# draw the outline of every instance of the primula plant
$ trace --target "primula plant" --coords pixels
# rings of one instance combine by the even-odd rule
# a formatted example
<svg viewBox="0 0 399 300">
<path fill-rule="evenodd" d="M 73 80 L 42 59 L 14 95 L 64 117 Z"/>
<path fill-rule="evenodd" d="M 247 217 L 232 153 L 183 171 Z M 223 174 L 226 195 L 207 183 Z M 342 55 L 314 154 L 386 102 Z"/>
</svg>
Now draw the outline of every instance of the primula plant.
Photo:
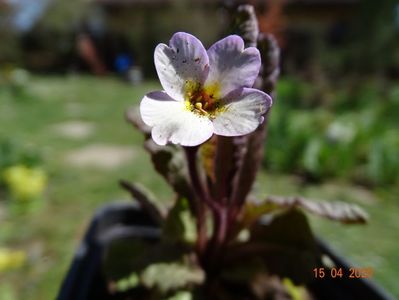
<svg viewBox="0 0 399 300">
<path fill-rule="evenodd" d="M 147 228 L 147 238 L 125 239 L 111 243 L 105 253 L 104 269 L 109 279 L 109 290 L 123 299 L 293 299 L 308 294 L 305 287 L 312 279 L 314 268 L 323 266 L 318 246 L 304 213 L 311 213 L 344 223 L 364 223 L 367 217 L 359 208 L 346 204 L 307 200 L 296 196 L 287 198 L 273 195 L 259 201 L 250 193 L 262 158 L 268 114 L 276 97 L 273 92 L 278 74 L 279 52 L 273 37 L 259 34 L 255 15 L 251 6 L 240 6 L 233 21 L 235 35 L 230 35 L 215 43 L 207 51 L 197 38 L 187 33 L 180 32 L 173 35 L 168 45 L 159 43 L 154 52 L 155 65 L 163 90 L 148 93 L 141 101 L 139 111 L 129 111 L 126 118 L 145 134 L 145 149 L 150 153 L 156 171 L 161 174 L 175 191 L 176 196 L 171 207 L 164 207 L 139 185 L 122 181 L 122 186 L 130 192 L 155 223 Z"/>
</svg>

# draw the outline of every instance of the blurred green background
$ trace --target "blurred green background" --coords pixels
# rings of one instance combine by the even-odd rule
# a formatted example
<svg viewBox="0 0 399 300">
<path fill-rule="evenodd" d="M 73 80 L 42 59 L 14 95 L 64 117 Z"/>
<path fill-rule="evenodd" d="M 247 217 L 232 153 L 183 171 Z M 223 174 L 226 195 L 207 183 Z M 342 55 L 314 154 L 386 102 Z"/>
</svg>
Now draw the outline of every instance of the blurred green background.
<svg viewBox="0 0 399 300">
<path fill-rule="evenodd" d="M 86 227 L 96 208 L 111 201 L 130 201 L 129 196 L 117 186 L 118 179 L 124 178 L 144 184 L 163 201 L 170 199 L 173 193 L 152 169 L 151 162 L 142 147 L 143 136 L 123 120 L 127 108 L 138 104 L 144 94 L 159 88 L 152 60 L 154 47 L 160 42 L 166 42 L 175 31 L 187 31 L 197 36 L 208 46 L 229 31 L 227 24 L 229 8 L 237 1 L 196 1 L 172 0 L 168 1 L 108 0 L 77 1 L 57 0 L 0 0 L 0 299 L 54 299 Z M 399 276 L 399 245 L 397 241 L 399 226 L 399 130 L 399 1 L 374 1 L 302 0 L 276 1 L 246 1 L 256 6 L 261 30 L 276 35 L 281 48 L 281 76 L 270 117 L 264 163 L 254 192 L 261 198 L 271 194 L 300 195 L 311 198 L 348 201 L 362 206 L 371 216 L 367 226 L 343 226 L 312 217 L 311 222 L 316 233 L 328 241 L 357 267 L 374 267 L 376 281 L 395 296 L 399 297 L 399 287 L 396 283 Z"/>
</svg>

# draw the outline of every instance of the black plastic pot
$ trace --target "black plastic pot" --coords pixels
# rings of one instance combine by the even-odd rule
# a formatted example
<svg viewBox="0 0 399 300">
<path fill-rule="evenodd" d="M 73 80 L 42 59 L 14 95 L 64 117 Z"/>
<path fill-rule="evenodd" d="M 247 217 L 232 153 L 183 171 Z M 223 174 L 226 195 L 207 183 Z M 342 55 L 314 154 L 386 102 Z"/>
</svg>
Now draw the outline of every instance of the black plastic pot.
<svg viewBox="0 0 399 300">
<path fill-rule="evenodd" d="M 128 203 L 107 204 L 96 213 L 74 258 L 71 266 L 61 286 L 57 300 L 88 300 L 119 299 L 115 296 L 108 294 L 106 282 L 101 271 L 101 260 L 105 245 L 115 240 L 123 238 L 135 238 L 156 242 L 160 236 L 160 229 L 139 207 Z M 329 275 L 321 279 L 315 279 L 308 287 L 316 298 L 322 300 L 395 300 L 371 280 L 363 278 L 352 279 L 347 277 L 333 279 Z M 342 268 L 346 275 L 349 271 L 349 264 L 326 244 L 319 240 L 319 246 L 322 254 L 327 255 L 335 264 L 337 268 Z"/>
</svg>

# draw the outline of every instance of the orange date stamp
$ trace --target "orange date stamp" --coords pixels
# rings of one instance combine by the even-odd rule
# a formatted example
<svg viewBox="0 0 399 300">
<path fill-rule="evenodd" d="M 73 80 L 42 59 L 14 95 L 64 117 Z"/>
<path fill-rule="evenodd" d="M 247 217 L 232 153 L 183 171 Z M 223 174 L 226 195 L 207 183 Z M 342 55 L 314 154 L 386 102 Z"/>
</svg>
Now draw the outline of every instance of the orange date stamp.
<svg viewBox="0 0 399 300">
<path fill-rule="evenodd" d="M 340 267 L 326 268 L 322 267 L 318 267 L 313 269 L 313 274 L 314 278 L 318 279 L 329 278 L 337 279 L 342 278 L 354 279 L 365 278 L 370 278 L 373 276 L 374 272 L 373 268 L 369 267 L 361 268 L 352 267 L 348 269 Z"/>
</svg>

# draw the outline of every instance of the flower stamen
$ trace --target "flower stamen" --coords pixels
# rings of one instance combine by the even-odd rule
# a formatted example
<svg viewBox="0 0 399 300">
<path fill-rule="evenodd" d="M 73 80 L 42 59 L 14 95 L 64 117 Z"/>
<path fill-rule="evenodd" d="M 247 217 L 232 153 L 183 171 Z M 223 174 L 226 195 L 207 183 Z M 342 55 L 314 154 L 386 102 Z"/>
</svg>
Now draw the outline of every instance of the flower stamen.
<svg viewBox="0 0 399 300">
<path fill-rule="evenodd" d="M 196 102 L 194 106 L 195 106 L 196 109 L 205 115 L 209 115 L 209 113 L 202 108 L 202 103 L 200 102 Z M 208 103 L 205 103 L 204 107 L 206 108 L 206 107 Z"/>
<path fill-rule="evenodd" d="M 216 113 L 220 111 L 220 101 L 215 98 L 215 92 L 217 92 L 217 86 L 215 85 L 210 88 L 203 88 L 198 84 L 194 82 L 190 81 L 186 81 L 185 90 L 185 105 L 186 109 L 194 113 L 211 118 L 215 117 Z"/>
</svg>

